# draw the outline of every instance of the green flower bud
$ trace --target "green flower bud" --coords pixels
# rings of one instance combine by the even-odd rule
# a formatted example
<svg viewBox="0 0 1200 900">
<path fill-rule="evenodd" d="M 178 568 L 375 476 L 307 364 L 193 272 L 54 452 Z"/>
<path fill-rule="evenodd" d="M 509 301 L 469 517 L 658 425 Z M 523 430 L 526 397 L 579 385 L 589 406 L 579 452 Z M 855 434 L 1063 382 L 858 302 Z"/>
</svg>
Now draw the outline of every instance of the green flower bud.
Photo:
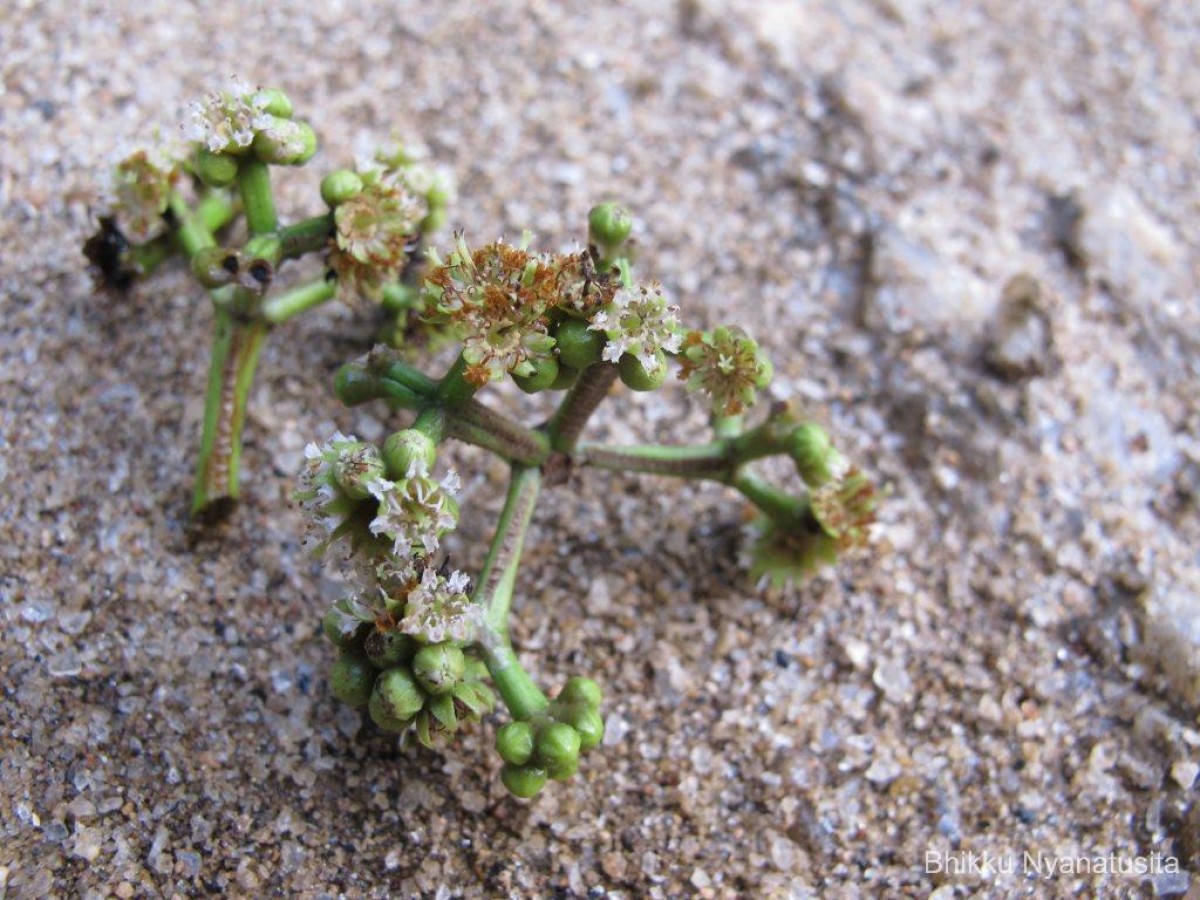
<svg viewBox="0 0 1200 900">
<path fill-rule="evenodd" d="M 514 796 L 524 799 L 532 798 L 542 790 L 547 780 L 547 774 L 544 769 L 531 765 L 519 766 L 507 764 L 502 768 L 501 779 L 504 785 Z"/>
<path fill-rule="evenodd" d="M 455 686 L 452 693 L 453 698 L 465 711 L 466 718 L 472 721 L 478 721 L 484 714 L 493 711 L 495 704 L 494 696 L 487 686 L 478 681 L 465 681 Z"/>
<path fill-rule="evenodd" d="M 311 159 L 317 149 L 317 137 L 315 132 L 308 123 L 298 123 L 301 130 L 301 141 L 304 148 L 295 156 L 287 163 L 294 166 L 302 165 Z"/>
<path fill-rule="evenodd" d="M 322 623 L 322 630 L 327 639 L 340 649 L 359 649 L 368 635 L 370 625 L 364 622 L 358 627 L 351 630 L 347 628 L 346 624 L 347 619 L 346 615 L 335 608 L 330 608 L 324 617 Z"/>
<path fill-rule="evenodd" d="M 216 188 L 226 187 L 233 183 L 236 178 L 238 170 L 238 163 L 236 159 L 226 154 L 211 151 L 202 146 L 197 151 L 195 163 L 195 170 L 197 175 L 205 185 Z"/>
<path fill-rule="evenodd" d="M 330 673 L 330 688 L 335 697 L 355 708 L 362 708 L 368 704 L 376 674 L 366 657 L 357 652 L 344 653 L 334 664 Z"/>
<path fill-rule="evenodd" d="M 412 720 L 400 719 L 393 716 L 385 706 L 381 694 L 377 691 L 373 691 L 370 696 L 368 704 L 368 712 L 373 722 L 384 731 L 393 732 L 400 732 L 405 730 Z"/>
<path fill-rule="evenodd" d="M 457 730 L 458 724 L 456 705 L 453 697 L 449 693 L 430 698 L 428 705 L 428 710 L 444 730 L 451 733 Z"/>
<path fill-rule="evenodd" d="M 534 747 L 534 728 L 529 722 L 510 722 L 499 729 L 496 735 L 496 750 L 500 757 L 507 763 L 517 766 L 521 766 L 528 762 L 532 756 Z"/>
<path fill-rule="evenodd" d="M 774 366 L 770 359 L 763 355 L 759 355 L 759 371 L 754 383 L 757 388 L 765 388 L 772 382 L 774 375 Z"/>
<path fill-rule="evenodd" d="M 587 321 L 568 317 L 555 328 L 556 347 L 560 363 L 579 370 L 599 361 L 606 341 L 604 333 L 590 328 Z"/>
<path fill-rule="evenodd" d="M 382 672 L 375 682 L 374 691 L 379 697 L 378 703 L 384 715 L 392 719 L 401 720 L 410 720 L 425 706 L 426 698 L 410 671 L 402 665 Z"/>
<path fill-rule="evenodd" d="M 427 645 L 416 652 L 412 661 L 412 671 L 420 683 L 429 693 L 437 695 L 450 692 L 461 680 L 465 669 L 465 658 L 461 649 L 449 643 Z"/>
<path fill-rule="evenodd" d="M 578 708 L 565 717 L 565 721 L 578 733 L 580 740 L 580 750 L 589 750 L 598 745 L 603 739 L 605 728 L 604 720 L 595 709 L 587 708 Z"/>
<path fill-rule="evenodd" d="M 251 104 L 269 114 L 278 118 L 289 119 L 293 117 L 293 105 L 289 98 L 282 90 L 275 88 L 257 90 L 252 96 Z"/>
<path fill-rule="evenodd" d="M 437 447 L 433 440 L 422 431 L 410 428 L 398 431 L 390 435 L 384 444 L 383 457 L 389 476 L 393 479 L 397 480 L 409 477 L 411 471 L 428 473 L 432 469 L 437 457 Z"/>
<path fill-rule="evenodd" d="M 648 391 L 660 388 L 665 381 L 668 369 L 665 355 L 660 349 L 656 354 L 657 366 L 649 373 L 638 358 L 628 353 L 621 355 L 618 365 L 620 379 L 629 388 L 636 391 Z"/>
<path fill-rule="evenodd" d="M 435 175 L 428 189 L 425 193 L 425 200 L 431 210 L 442 210 L 448 206 L 453 194 L 453 188 L 451 183 L 447 178 Z"/>
<path fill-rule="evenodd" d="M 580 374 L 579 370 L 567 366 L 560 363 L 558 376 L 548 389 L 552 391 L 561 391 L 570 389 L 576 382 Z"/>
<path fill-rule="evenodd" d="M 559 372 L 559 364 L 553 357 L 539 357 L 529 361 L 533 369 L 530 373 L 523 375 L 512 374 L 513 380 L 524 393 L 532 394 L 550 388 L 557 379 Z"/>
<path fill-rule="evenodd" d="M 362 500 L 372 495 L 366 486 L 376 480 L 384 477 L 385 473 L 384 463 L 375 448 L 370 445 L 364 444 L 354 452 L 342 452 L 332 466 L 333 477 L 337 484 L 348 497 L 357 500 Z"/>
<path fill-rule="evenodd" d="M 590 209 L 588 220 L 590 242 L 601 248 L 605 256 L 612 255 L 607 251 L 616 250 L 628 239 L 632 229 L 632 218 L 627 209 L 615 203 L 603 203 Z"/>
<path fill-rule="evenodd" d="M 320 184 L 321 197 L 330 208 L 334 208 L 358 195 L 363 189 L 363 181 L 358 174 L 350 170 L 343 169 L 334 171 L 323 178 Z"/>
<path fill-rule="evenodd" d="M 402 665 L 411 659 L 415 651 L 415 642 L 410 636 L 394 629 L 383 631 L 374 628 L 365 638 L 363 649 L 371 663 L 381 669 Z"/>
<path fill-rule="evenodd" d="M 837 458 L 829 437 L 825 430 L 815 423 L 806 423 L 797 427 L 792 433 L 789 439 L 789 452 L 803 481 L 811 488 L 819 488 L 833 479 L 832 464 Z"/>
<path fill-rule="evenodd" d="M 598 683 L 592 679 L 581 677 L 574 677 L 568 680 L 559 694 L 557 700 L 570 704 L 580 704 L 591 710 L 598 710 L 602 699 L 602 692 Z"/>
<path fill-rule="evenodd" d="M 581 761 L 579 755 L 572 758 L 553 765 L 547 764 L 546 769 L 548 777 L 557 781 L 567 781 L 579 771 Z"/>
<path fill-rule="evenodd" d="M 367 370 L 360 362 L 354 361 L 342 365 L 334 375 L 334 392 L 338 399 L 347 406 L 356 406 L 369 401 L 379 399 L 382 395 L 379 391 L 379 378 Z"/>
<path fill-rule="evenodd" d="M 232 282 L 242 266 L 239 253 L 218 247 L 209 247 L 201 250 L 193 256 L 190 264 L 193 275 L 203 287 L 211 289 L 221 287 Z"/>
<path fill-rule="evenodd" d="M 445 209 L 441 207 L 433 207 L 429 212 L 421 221 L 418 226 L 419 231 L 423 234 L 430 234 L 439 230 L 444 226 L 448 217 Z"/>
<path fill-rule="evenodd" d="M 577 766 L 581 747 L 581 738 L 579 733 L 569 725 L 561 722 L 554 722 L 542 728 L 536 736 L 535 751 L 538 761 L 545 765 L 551 777 L 559 778 L 559 772 L 565 771 L 572 766 Z"/>
<path fill-rule="evenodd" d="M 274 125 L 266 127 L 255 134 L 252 145 L 253 153 L 263 162 L 279 165 L 299 165 L 311 158 L 316 149 L 316 134 L 308 123 L 279 119 Z"/>
</svg>

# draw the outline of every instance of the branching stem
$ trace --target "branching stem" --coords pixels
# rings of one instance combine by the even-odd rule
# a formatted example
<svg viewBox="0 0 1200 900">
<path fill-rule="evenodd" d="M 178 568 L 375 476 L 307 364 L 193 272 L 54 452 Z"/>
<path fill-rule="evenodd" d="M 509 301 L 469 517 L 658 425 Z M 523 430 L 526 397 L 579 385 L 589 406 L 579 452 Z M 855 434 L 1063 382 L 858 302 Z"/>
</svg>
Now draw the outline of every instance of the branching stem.
<svg viewBox="0 0 1200 900">
<path fill-rule="evenodd" d="M 607 395 L 618 374 L 617 364 L 609 362 L 599 362 L 588 367 L 581 373 L 577 382 L 569 391 L 548 425 L 547 431 L 552 449 L 567 454 L 573 453 L 585 427 L 592 414 Z"/>
</svg>

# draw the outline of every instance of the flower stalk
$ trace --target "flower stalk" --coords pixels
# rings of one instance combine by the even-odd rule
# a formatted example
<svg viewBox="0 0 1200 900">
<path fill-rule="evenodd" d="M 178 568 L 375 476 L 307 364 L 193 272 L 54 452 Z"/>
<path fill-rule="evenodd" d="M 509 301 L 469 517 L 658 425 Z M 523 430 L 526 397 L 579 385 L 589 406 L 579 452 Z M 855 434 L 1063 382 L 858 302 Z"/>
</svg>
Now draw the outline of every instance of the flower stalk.
<svg viewBox="0 0 1200 900">
<path fill-rule="evenodd" d="M 264 321 L 240 321 L 228 307 L 219 305 L 215 309 L 214 335 L 205 405 L 204 423 L 191 510 L 194 516 L 222 516 L 239 497 L 239 472 L 243 431 L 249 394 L 262 345 L 271 326 Z"/>
<path fill-rule="evenodd" d="M 591 416 L 608 394 L 617 379 L 618 371 L 616 364 L 609 362 L 599 362 L 590 366 L 581 373 L 577 382 L 570 390 L 556 411 L 547 428 L 551 446 L 554 450 L 569 454 L 574 451 Z"/>
</svg>

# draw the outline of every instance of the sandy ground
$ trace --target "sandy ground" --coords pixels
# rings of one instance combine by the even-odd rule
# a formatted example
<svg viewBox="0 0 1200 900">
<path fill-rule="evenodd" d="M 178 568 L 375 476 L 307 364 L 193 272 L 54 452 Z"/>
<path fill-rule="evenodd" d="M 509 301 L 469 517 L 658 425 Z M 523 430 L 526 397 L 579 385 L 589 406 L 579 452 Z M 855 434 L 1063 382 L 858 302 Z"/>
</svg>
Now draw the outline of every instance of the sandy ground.
<svg viewBox="0 0 1200 900">
<path fill-rule="evenodd" d="M 6 3 L 0 15 L 0 479 L 6 510 L 0 529 L 0 896 L 756 897 L 1182 895 L 1199 861 L 1200 629 L 1198 374 L 1200 10 L 1186 2 L 977 0 L 952 6 L 894 0 L 509 5 L 480 14 L 473 4 L 338 4 L 193 4 Z M 777 361 L 776 393 L 800 401 L 891 494 L 871 549 L 793 590 L 760 593 L 736 568 L 741 504 L 720 490 L 593 473 L 540 506 L 521 580 L 520 651 L 545 685 L 588 671 L 606 685 L 609 736 L 575 780 L 523 805 L 499 787 L 490 721 L 444 752 L 403 754 L 330 699 L 318 615 L 337 592 L 301 547 L 302 523 L 288 501 L 304 443 L 339 428 L 377 439 L 394 424 L 379 407 L 345 411 L 329 396 L 330 373 L 369 342 L 371 325 L 348 310 L 326 310 L 278 330 L 264 354 L 248 427 L 244 504 L 226 529 L 190 542 L 185 514 L 200 417 L 210 307 L 177 267 L 119 300 L 92 294 L 79 252 L 99 174 L 120 149 L 175 135 L 188 104 L 233 75 L 286 89 L 323 139 L 318 159 L 284 181 L 282 207 L 294 218 L 317 210 L 316 171 L 347 163 L 393 133 L 420 138 L 460 184 L 450 223 L 483 240 L 532 228 L 541 247 L 569 247 L 593 201 L 619 197 L 638 213 L 643 272 L 659 278 L 695 323 L 739 322 L 761 339 Z M 674 390 L 608 404 L 595 426 L 614 440 L 698 439 L 700 415 Z M 453 451 L 466 483 L 460 562 L 477 568 L 500 501 L 502 470 L 474 451 Z M 1155 876 L 1025 872 L 1023 853 L 1058 861 L 1177 859 Z M 926 854 L 969 871 L 930 873 Z"/>
</svg>

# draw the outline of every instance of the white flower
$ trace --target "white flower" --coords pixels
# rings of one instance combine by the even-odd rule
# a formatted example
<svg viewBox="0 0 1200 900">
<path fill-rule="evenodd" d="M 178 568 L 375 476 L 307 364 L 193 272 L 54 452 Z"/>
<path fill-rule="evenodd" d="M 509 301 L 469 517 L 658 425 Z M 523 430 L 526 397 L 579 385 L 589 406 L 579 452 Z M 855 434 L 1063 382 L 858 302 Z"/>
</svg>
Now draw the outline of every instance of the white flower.
<svg viewBox="0 0 1200 900">
<path fill-rule="evenodd" d="M 452 472 L 441 485 L 427 476 L 408 478 L 395 482 L 380 478 L 367 483 L 367 488 L 379 503 L 378 514 L 369 527 L 373 534 L 386 536 L 394 542 L 394 553 L 404 557 L 419 549 L 428 557 L 437 550 L 442 535 L 457 525 L 457 512 L 450 499 L 457 488 L 457 475 Z"/>
<path fill-rule="evenodd" d="M 349 596 L 341 599 L 333 604 L 330 609 L 328 618 L 333 624 L 337 632 L 343 639 L 347 639 L 355 633 L 364 623 L 371 623 L 375 621 L 381 609 L 358 596 Z"/>
<path fill-rule="evenodd" d="M 617 362 L 625 352 L 635 356 L 647 373 L 652 373 L 659 368 L 658 351 L 677 353 L 681 344 L 676 307 L 669 304 L 660 287 L 656 285 L 639 285 L 632 288 L 622 288 L 615 293 L 611 301 L 591 317 L 588 324 L 590 329 L 604 332 L 608 340 L 603 352 L 603 360 Z"/>
<path fill-rule="evenodd" d="M 216 153 L 233 147 L 246 148 L 253 142 L 256 131 L 272 128 L 277 120 L 266 111 L 268 100 L 264 95 L 257 95 L 238 78 L 233 78 L 230 90 L 212 93 L 203 101 L 192 103 L 192 125 L 188 132 L 190 139 L 203 142 L 209 151 Z"/>
<path fill-rule="evenodd" d="M 127 155 L 114 166 L 100 198 L 100 214 L 116 218 L 124 235 L 136 243 L 148 242 L 166 231 L 166 222 L 163 216 L 169 204 L 171 187 L 179 172 L 179 163 L 161 149 L 135 151 Z"/>
<path fill-rule="evenodd" d="M 341 496 L 336 480 L 336 467 L 343 457 L 360 452 L 364 446 L 355 438 L 336 432 L 326 444 L 309 443 L 305 449 L 305 465 L 299 476 L 299 484 L 294 497 L 300 504 L 309 521 L 311 529 L 330 537 L 343 520 L 343 510 L 337 509 L 337 502 Z"/>
<path fill-rule="evenodd" d="M 443 576 L 435 569 L 430 567 L 425 569 L 420 581 L 408 595 L 404 618 L 399 624 L 400 630 L 428 644 L 450 641 L 466 643 L 472 641 L 483 623 L 484 609 L 468 597 L 469 580 L 463 572 L 455 571 L 448 577 Z"/>
</svg>

